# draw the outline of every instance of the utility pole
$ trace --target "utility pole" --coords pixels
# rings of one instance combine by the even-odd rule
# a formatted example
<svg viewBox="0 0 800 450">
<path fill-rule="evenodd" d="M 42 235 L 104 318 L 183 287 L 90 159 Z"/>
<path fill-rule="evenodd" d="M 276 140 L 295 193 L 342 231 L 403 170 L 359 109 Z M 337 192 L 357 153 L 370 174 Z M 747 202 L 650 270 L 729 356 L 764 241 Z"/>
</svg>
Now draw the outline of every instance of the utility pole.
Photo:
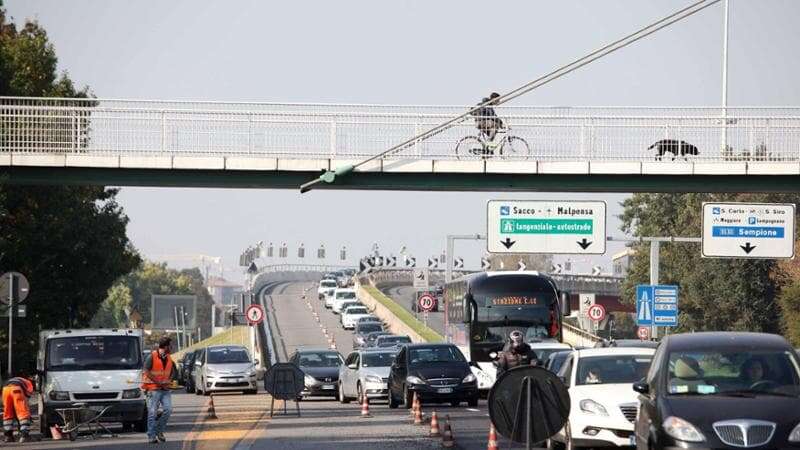
<svg viewBox="0 0 800 450">
<path fill-rule="evenodd" d="M 723 152 L 727 150 L 727 136 L 728 114 L 727 108 L 728 104 L 728 56 L 729 34 L 729 15 L 730 11 L 729 6 L 729 0 L 724 0 L 724 4 L 723 47 L 722 87 L 723 124 L 722 131 L 722 148 Z"/>
</svg>

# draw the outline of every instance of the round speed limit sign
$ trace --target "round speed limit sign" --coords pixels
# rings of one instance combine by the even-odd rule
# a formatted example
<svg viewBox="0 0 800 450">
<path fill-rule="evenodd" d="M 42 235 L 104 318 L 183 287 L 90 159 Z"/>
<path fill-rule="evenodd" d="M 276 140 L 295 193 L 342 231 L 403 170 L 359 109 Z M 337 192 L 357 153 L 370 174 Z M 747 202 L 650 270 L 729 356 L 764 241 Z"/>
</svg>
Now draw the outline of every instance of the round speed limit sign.
<svg viewBox="0 0 800 450">
<path fill-rule="evenodd" d="M 245 314 L 248 323 L 252 325 L 256 325 L 260 323 L 264 320 L 265 314 L 264 310 L 262 306 L 257 304 L 252 304 L 247 307 Z"/>
<path fill-rule="evenodd" d="M 602 305 L 598 304 L 593 304 L 595 305 L 590 306 L 587 312 L 590 319 L 596 322 L 600 322 L 605 318 L 606 314 L 606 310 Z"/>
<path fill-rule="evenodd" d="M 422 294 L 418 299 L 418 305 L 420 310 L 428 312 L 433 310 L 435 305 L 435 301 L 434 297 L 428 294 Z"/>
</svg>

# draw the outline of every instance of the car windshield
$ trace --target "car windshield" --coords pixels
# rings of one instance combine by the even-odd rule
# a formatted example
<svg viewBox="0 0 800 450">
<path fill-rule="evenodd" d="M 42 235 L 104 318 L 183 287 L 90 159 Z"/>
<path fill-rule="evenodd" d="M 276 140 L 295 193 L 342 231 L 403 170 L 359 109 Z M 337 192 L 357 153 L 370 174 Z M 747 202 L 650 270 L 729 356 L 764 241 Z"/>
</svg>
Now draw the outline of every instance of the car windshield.
<svg viewBox="0 0 800 450">
<path fill-rule="evenodd" d="M 382 326 L 378 323 L 371 322 L 369 323 L 363 323 L 358 325 L 357 330 L 357 334 L 364 334 L 378 331 L 382 331 Z"/>
<path fill-rule="evenodd" d="M 338 285 L 337 284 L 335 281 L 330 281 L 326 280 L 321 282 L 321 287 L 326 288 L 334 288 Z"/>
<path fill-rule="evenodd" d="M 400 344 L 411 343 L 410 337 L 404 336 L 388 336 L 386 337 L 382 337 L 376 340 L 377 346 L 382 347 L 387 347 L 394 346 Z"/>
<path fill-rule="evenodd" d="M 652 359 L 652 355 L 615 354 L 611 355 L 580 357 L 577 367 L 576 385 L 607 384 L 614 384 L 633 383 L 643 379 L 649 368 Z"/>
<path fill-rule="evenodd" d="M 394 359 L 395 353 L 389 352 L 377 352 L 375 353 L 363 353 L 361 361 L 362 361 L 362 367 L 390 367 Z"/>
<path fill-rule="evenodd" d="M 536 354 L 539 361 L 545 361 L 553 354 L 557 352 L 563 351 L 563 349 L 555 348 L 550 349 L 532 348 Z"/>
<path fill-rule="evenodd" d="M 337 292 L 336 294 L 336 298 L 339 299 L 354 299 L 357 297 L 356 296 L 355 292 Z"/>
<path fill-rule="evenodd" d="M 222 347 L 218 348 L 209 348 L 207 352 L 207 363 L 212 364 L 237 363 L 249 363 L 250 359 L 246 349 L 239 347 Z"/>
<path fill-rule="evenodd" d="M 361 305 L 357 302 L 351 301 L 347 301 L 341 304 L 341 310 L 344 311 L 348 308 L 352 306 L 357 306 Z"/>
<path fill-rule="evenodd" d="M 334 352 L 321 352 L 317 353 L 304 353 L 299 356 L 299 367 L 337 367 L 341 365 L 342 361 L 340 355 Z"/>
<path fill-rule="evenodd" d="M 345 310 L 345 313 L 349 315 L 358 314 L 368 314 L 367 308 L 363 307 L 350 307 Z"/>
<path fill-rule="evenodd" d="M 442 347 L 419 348 L 411 350 L 409 358 L 410 364 L 420 364 L 446 362 L 462 362 L 466 361 L 460 351 L 455 346 L 440 346 Z"/>
<path fill-rule="evenodd" d="M 477 338 L 475 340 L 484 343 L 503 343 L 507 342 L 512 331 L 520 331 L 524 336 L 525 342 L 534 342 L 543 339 L 550 338 L 547 326 L 543 325 L 534 325 L 529 327 L 521 326 L 476 326 L 475 329 Z"/>
<path fill-rule="evenodd" d="M 749 351 L 740 350 L 734 351 L 720 351 L 716 350 L 698 351 L 673 351 L 669 355 L 669 373 L 667 383 L 667 393 L 674 395 L 699 394 L 703 395 L 748 394 L 768 394 L 797 396 L 800 392 L 800 371 L 797 360 L 789 351 L 777 350 Z"/>
<path fill-rule="evenodd" d="M 82 337 L 69 337 L 49 339 L 47 344 L 46 369 L 54 371 L 105 370 L 123 370 L 138 369 L 142 367 L 142 353 L 139 346 L 139 338 L 132 336 L 86 336 Z"/>
</svg>

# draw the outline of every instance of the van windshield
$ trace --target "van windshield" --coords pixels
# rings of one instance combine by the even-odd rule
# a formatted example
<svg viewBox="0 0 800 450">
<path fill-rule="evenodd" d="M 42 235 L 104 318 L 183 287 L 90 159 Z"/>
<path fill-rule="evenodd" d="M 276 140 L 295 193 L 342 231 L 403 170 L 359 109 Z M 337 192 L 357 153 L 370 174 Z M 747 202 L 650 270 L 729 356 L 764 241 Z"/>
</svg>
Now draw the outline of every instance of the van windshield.
<svg viewBox="0 0 800 450">
<path fill-rule="evenodd" d="M 112 370 L 124 370 L 141 369 L 142 365 L 141 352 L 139 346 L 139 339 L 134 336 L 84 336 L 80 337 L 66 337 L 49 339 L 47 344 L 46 369 L 52 371 Z"/>
</svg>

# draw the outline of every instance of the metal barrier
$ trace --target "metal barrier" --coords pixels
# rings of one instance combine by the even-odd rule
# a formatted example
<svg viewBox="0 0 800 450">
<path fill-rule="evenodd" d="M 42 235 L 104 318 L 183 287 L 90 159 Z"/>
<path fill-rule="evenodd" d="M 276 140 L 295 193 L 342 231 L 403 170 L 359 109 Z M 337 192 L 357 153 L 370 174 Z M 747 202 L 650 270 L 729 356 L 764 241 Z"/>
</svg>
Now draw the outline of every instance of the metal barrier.
<svg viewBox="0 0 800 450">
<path fill-rule="evenodd" d="M 174 156 L 178 155 L 223 156 L 245 155 L 294 159 L 353 159 L 369 157 L 467 110 L 468 106 L 431 106 L 251 103 L 0 97 L 0 152 L 112 155 Z M 800 161 L 800 107 L 765 108 L 637 107 L 516 107 L 503 105 L 496 108 L 497 115 L 511 128 L 508 134 L 525 139 L 531 154 L 520 156 L 542 161 L 651 161 L 656 156 L 651 144 L 663 139 L 683 140 L 697 147 L 699 154 L 690 158 L 701 161 Z M 408 160 L 423 159 L 455 159 L 455 145 L 463 137 L 477 134 L 474 120 L 469 119 L 424 140 L 418 141 L 386 159 Z"/>
<path fill-rule="evenodd" d="M 566 323 L 562 323 L 563 330 L 562 331 L 563 341 L 575 347 L 579 346 L 586 347 L 594 347 L 595 343 L 602 341 L 602 338 L 589 332 Z"/>
</svg>

